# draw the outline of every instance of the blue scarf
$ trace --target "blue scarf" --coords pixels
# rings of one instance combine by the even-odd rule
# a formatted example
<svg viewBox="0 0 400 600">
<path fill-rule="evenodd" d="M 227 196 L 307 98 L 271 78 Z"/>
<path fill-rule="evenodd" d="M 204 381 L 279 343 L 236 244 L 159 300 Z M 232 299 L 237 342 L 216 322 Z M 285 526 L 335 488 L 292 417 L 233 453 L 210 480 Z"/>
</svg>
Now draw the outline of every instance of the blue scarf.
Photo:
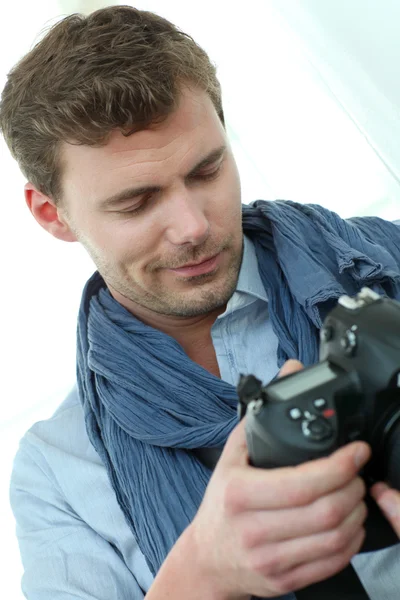
<svg viewBox="0 0 400 600">
<path fill-rule="evenodd" d="M 113 299 L 97 271 L 87 283 L 83 293 L 78 322 L 77 367 L 78 388 L 90 440 L 103 461 L 120 506 L 151 571 L 155 575 L 177 539 L 194 517 L 202 500 L 211 472 L 188 450 L 203 447 L 222 447 L 237 422 L 237 397 L 235 387 L 214 376 L 189 359 L 179 344 L 171 337 L 141 322 Z M 261 279 L 268 295 L 270 319 L 279 341 L 278 360 L 279 367 L 289 358 L 297 358 L 307 366 L 318 361 L 318 331 L 325 316 L 342 293 L 354 294 L 365 284 L 382 293 L 400 297 L 399 265 L 388 251 L 371 240 L 374 227 L 388 227 L 392 240 L 398 240 L 398 229 L 393 225 L 376 219 L 372 221 L 346 222 L 322 207 L 281 201 L 270 202 L 258 201 L 250 206 L 243 206 L 243 230 L 255 246 Z M 400 257 L 399 241 L 393 242 Z"/>
</svg>

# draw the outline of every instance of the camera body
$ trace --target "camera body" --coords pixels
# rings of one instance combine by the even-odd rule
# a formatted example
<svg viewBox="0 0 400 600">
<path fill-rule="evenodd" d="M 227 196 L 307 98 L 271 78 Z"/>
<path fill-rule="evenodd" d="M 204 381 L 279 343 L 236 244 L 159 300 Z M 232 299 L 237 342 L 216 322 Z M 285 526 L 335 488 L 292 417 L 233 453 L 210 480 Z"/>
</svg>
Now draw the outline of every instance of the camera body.
<svg viewBox="0 0 400 600">
<path fill-rule="evenodd" d="M 362 473 L 368 485 L 380 479 L 400 490 L 400 303 L 377 294 L 368 288 L 364 288 L 355 297 L 342 296 L 324 321 L 320 334 L 320 362 L 303 370 L 274 381 L 265 387 L 254 375 L 241 376 L 238 386 L 240 419 L 246 412 L 246 434 L 250 463 L 257 467 L 269 468 L 295 465 L 328 455 L 341 446 L 354 440 L 364 440 L 372 446 L 372 458 Z"/>
</svg>

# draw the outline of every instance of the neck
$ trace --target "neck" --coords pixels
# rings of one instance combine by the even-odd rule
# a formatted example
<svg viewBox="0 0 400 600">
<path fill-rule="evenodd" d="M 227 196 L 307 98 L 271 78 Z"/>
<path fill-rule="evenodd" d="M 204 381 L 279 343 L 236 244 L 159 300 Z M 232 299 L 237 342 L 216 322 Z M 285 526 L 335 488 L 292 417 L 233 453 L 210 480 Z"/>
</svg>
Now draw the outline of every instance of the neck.
<svg viewBox="0 0 400 600">
<path fill-rule="evenodd" d="M 114 298 L 136 317 L 146 324 L 174 338 L 182 347 L 188 356 L 195 362 L 216 376 L 220 376 L 219 370 L 211 335 L 211 329 L 217 317 L 225 311 L 226 305 L 204 314 L 191 317 L 181 317 L 156 313 L 136 304 L 132 305 L 132 301 L 129 301 L 115 290 L 110 288 L 110 291 Z"/>
<path fill-rule="evenodd" d="M 154 313 L 150 315 L 146 314 L 146 311 L 135 311 L 133 314 L 143 322 L 169 335 L 177 340 L 184 347 L 205 334 L 210 334 L 211 328 L 217 317 L 225 311 L 226 305 L 208 313 L 191 317 L 180 317 L 165 315 Z"/>
</svg>

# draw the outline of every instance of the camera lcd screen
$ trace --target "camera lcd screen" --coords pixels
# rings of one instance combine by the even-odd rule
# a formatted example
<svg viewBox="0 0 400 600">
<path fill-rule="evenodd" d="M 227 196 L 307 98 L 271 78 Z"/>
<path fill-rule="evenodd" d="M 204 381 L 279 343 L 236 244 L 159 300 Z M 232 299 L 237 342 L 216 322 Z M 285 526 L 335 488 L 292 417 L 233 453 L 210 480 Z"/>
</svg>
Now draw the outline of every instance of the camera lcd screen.
<svg viewBox="0 0 400 600">
<path fill-rule="evenodd" d="M 295 374 L 275 383 L 270 390 L 271 395 L 275 396 L 277 400 L 281 400 L 285 401 L 294 398 L 295 396 L 328 382 L 336 378 L 336 374 L 329 365 L 328 363 L 320 363 L 317 365 L 304 371 L 300 371 Z"/>
</svg>

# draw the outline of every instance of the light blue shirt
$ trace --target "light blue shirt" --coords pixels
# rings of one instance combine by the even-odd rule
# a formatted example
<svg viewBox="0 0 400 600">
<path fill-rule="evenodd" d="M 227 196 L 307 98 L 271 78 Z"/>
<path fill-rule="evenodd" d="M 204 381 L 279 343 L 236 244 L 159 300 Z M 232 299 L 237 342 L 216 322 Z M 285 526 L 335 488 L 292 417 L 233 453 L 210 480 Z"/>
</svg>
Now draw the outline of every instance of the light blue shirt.
<svg viewBox="0 0 400 600">
<path fill-rule="evenodd" d="M 268 312 L 268 298 L 258 272 L 257 261 L 254 247 L 250 239 L 244 236 L 244 252 L 236 290 L 228 303 L 225 311 L 216 320 L 211 330 L 212 339 L 217 357 L 221 378 L 233 385 L 237 385 L 240 373 L 252 373 L 266 384 L 278 374 L 277 357 L 278 339 L 273 331 Z"/>
<path fill-rule="evenodd" d="M 15 460 L 11 483 L 11 503 L 17 522 L 17 532 L 24 569 L 22 588 L 25 595 L 30 600 L 141 600 L 151 585 L 153 578 L 119 507 L 104 466 L 89 440 L 86 431 L 80 402 L 75 388 L 50 419 L 35 424 L 23 437 Z M 253 373 L 266 383 L 277 374 L 277 340 L 268 317 L 268 300 L 258 273 L 257 261 L 252 243 L 245 237 L 244 254 L 237 289 L 227 305 L 226 311 L 219 316 L 212 328 L 212 336 L 222 379 L 236 385 L 240 373 Z M 382 551 L 355 557 L 353 562 L 372 600 L 393 600 L 399 597 L 400 583 L 400 545 Z"/>
</svg>

